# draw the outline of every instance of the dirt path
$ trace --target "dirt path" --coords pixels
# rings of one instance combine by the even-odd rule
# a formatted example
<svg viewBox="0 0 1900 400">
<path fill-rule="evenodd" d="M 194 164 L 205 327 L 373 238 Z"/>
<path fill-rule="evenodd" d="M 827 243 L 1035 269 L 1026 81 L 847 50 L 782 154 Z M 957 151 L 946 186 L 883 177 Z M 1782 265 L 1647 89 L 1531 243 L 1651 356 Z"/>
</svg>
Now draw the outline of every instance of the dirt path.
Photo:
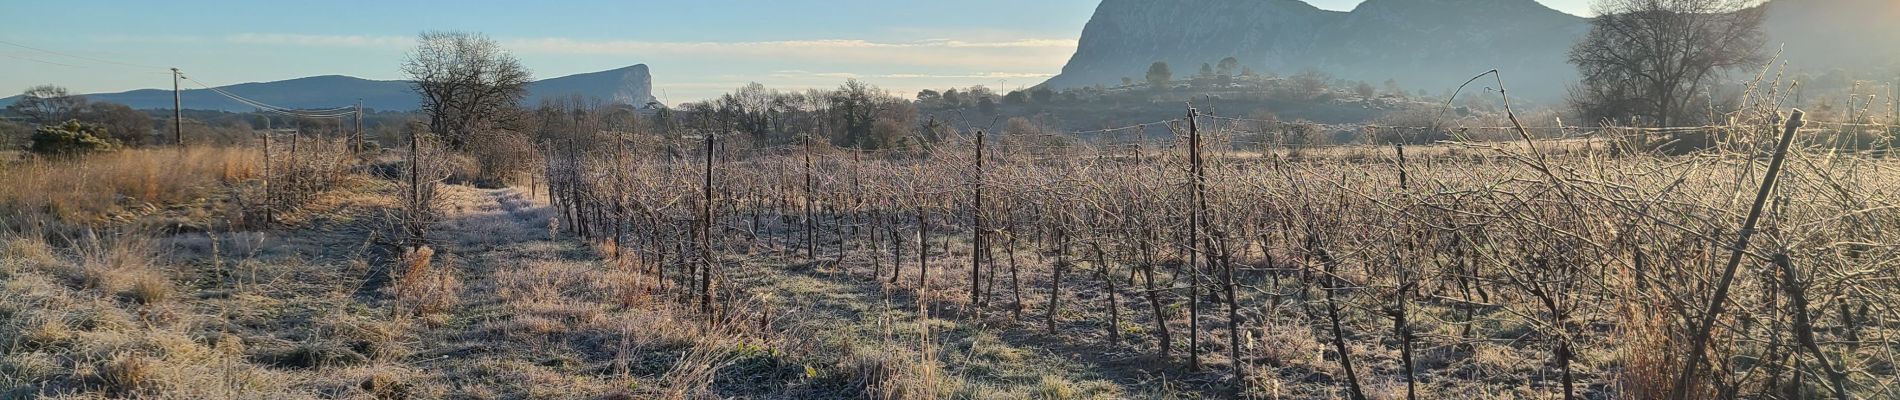
<svg viewBox="0 0 1900 400">
<path fill-rule="evenodd" d="M 568 347 L 552 326 L 527 327 L 527 321 L 546 321 L 527 304 L 516 300 L 523 295 L 503 289 L 520 284 L 511 281 L 522 271 L 537 271 L 552 266 L 569 269 L 596 268 L 593 253 L 575 241 L 552 238 L 548 226 L 551 210 L 515 189 L 479 189 L 457 186 L 443 186 L 444 218 L 431 234 L 441 264 L 453 268 L 459 284 L 456 305 L 441 315 L 426 316 L 416 343 L 423 348 L 409 358 L 425 365 L 432 377 L 448 382 L 446 396 L 458 398 L 549 398 L 561 393 L 608 395 L 614 390 L 593 381 L 602 375 L 597 367 L 602 356 L 585 354 L 594 349 Z M 600 309 L 593 305 L 573 304 L 573 313 Z M 555 323 L 574 323 L 580 321 L 551 321 Z"/>
</svg>

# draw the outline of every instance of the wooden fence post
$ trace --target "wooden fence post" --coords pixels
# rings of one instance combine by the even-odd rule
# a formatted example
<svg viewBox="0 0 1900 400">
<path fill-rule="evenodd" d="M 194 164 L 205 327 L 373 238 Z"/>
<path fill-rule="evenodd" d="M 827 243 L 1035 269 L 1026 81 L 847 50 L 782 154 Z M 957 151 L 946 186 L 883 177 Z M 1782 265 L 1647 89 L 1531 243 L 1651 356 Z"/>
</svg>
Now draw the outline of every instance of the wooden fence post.
<svg viewBox="0 0 1900 400">
<path fill-rule="evenodd" d="M 714 154 L 715 134 L 707 133 L 705 139 L 706 145 L 703 194 L 701 211 L 700 232 L 700 244 L 702 255 L 700 309 L 706 314 L 709 321 L 714 318 L 711 305 L 713 297 L 712 272 L 715 263 L 711 246 L 712 197 L 713 170 L 715 161 Z"/>
<path fill-rule="evenodd" d="M 978 129 L 976 133 L 975 144 L 975 171 L 972 179 L 973 191 L 973 207 L 972 216 L 973 220 L 970 280 L 970 295 L 972 304 L 981 305 L 980 273 L 982 264 L 983 250 L 986 246 L 984 239 L 983 196 L 983 156 L 985 131 Z"/>
</svg>

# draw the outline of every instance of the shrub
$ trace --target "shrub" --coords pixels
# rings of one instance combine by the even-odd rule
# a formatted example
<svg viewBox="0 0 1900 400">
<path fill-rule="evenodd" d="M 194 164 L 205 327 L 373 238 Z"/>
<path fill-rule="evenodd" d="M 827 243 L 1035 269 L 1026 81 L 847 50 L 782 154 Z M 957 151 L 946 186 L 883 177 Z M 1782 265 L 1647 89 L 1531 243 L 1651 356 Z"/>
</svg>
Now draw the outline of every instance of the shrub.
<svg viewBox="0 0 1900 400">
<path fill-rule="evenodd" d="M 100 102 L 91 103 L 76 111 L 76 116 L 79 120 L 97 124 L 101 129 L 99 133 L 120 145 L 128 147 L 139 147 L 150 143 L 153 131 L 153 120 L 149 115 L 123 104 Z"/>
<path fill-rule="evenodd" d="M 45 155 L 70 155 L 110 151 L 117 147 L 111 140 L 103 138 L 106 129 L 102 126 L 74 121 L 69 121 L 61 124 L 40 126 L 32 136 L 29 150 L 35 153 Z"/>
<path fill-rule="evenodd" d="M 1317 125 L 1303 121 L 1285 125 L 1283 130 L 1280 134 L 1280 144 L 1291 149 L 1301 149 L 1322 144 L 1320 129 Z"/>
</svg>

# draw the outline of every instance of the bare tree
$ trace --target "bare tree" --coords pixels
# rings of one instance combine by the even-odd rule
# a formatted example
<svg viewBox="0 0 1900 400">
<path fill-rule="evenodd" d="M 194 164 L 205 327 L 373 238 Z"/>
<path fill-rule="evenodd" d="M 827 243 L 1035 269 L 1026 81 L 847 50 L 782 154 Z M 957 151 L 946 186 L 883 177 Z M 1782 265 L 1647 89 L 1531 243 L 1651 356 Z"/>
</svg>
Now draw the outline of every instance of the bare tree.
<svg viewBox="0 0 1900 400">
<path fill-rule="evenodd" d="M 1589 34 L 1570 51 L 1569 59 L 1579 70 L 1583 79 L 1572 91 L 1571 103 L 1588 118 L 1619 120 L 1641 117 L 1660 127 L 1689 118 L 1691 100 L 1703 97 L 1713 79 L 1728 69 L 1761 62 L 1764 37 L 1761 28 L 1765 11 L 1759 0 L 1596 0 L 1594 10 L 1598 15 Z"/>
<path fill-rule="evenodd" d="M 510 111 L 526 93 L 526 86 L 531 80 L 531 73 L 493 40 L 477 32 L 436 32 L 420 33 L 417 45 L 407 57 L 402 68 L 414 83 L 415 89 L 422 97 L 422 110 L 429 115 L 430 129 L 443 136 L 448 145 L 455 149 L 463 149 L 478 131 L 505 121 L 517 114 Z"/>
<path fill-rule="evenodd" d="M 15 103 L 7 106 L 7 110 L 22 115 L 35 124 L 51 124 L 75 118 L 79 112 L 88 102 L 84 96 L 72 94 L 66 88 L 53 85 L 40 85 L 27 88 Z"/>
</svg>

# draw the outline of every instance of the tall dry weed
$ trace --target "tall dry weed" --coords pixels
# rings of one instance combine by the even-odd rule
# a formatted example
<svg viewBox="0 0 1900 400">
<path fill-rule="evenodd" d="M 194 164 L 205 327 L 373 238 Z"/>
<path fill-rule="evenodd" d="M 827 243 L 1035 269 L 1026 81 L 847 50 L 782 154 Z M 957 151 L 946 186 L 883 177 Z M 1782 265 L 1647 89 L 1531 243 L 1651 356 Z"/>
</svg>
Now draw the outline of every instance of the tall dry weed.
<svg viewBox="0 0 1900 400">
<path fill-rule="evenodd" d="M 452 308 L 459 299 L 458 295 L 462 284 L 449 268 L 435 268 L 434 261 L 436 254 L 434 249 L 426 245 L 407 250 L 400 260 L 403 271 L 395 280 L 395 297 L 398 305 L 410 312 L 424 315 L 444 312 Z"/>
<path fill-rule="evenodd" d="M 19 228 L 26 224 L 59 222 L 96 223 L 114 215 L 206 200 L 223 186 L 253 179 L 262 155 L 251 149 L 224 147 L 189 147 L 183 148 L 129 150 L 75 158 L 30 160 L 0 171 L 0 218 L 8 227 Z"/>
</svg>

